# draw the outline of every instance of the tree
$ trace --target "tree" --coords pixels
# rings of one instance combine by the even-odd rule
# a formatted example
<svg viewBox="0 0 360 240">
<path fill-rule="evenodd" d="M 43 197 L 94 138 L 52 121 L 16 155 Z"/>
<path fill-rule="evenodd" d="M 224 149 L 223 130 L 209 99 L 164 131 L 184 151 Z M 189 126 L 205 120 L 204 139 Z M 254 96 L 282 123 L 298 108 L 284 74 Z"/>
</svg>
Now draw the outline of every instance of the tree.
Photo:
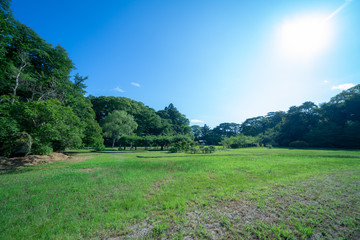
<svg viewBox="0 0 360 240">
<path fill-rule="evenodd" d="M 247 136 L 255 136 L 259 134 L 265 130 L 268 122 L 268 119 L 263 116 L 259 116 L 257 117 L 246 119 L 246 120 L 241 126 L 241 133 Z"/>
<path fill-rule="evenodd" d="M 170 105 L 163 110 L 158 111 L 157 114 L 162 118 L 168 120 L 168 121 L 171 125 L 171 129 L 173 134 L 177 134 L 184 135 L 191 133 L 191 128 L 189 125 L 190 121 L 186 118 L 186 116 L 180 113 L 175 106 L 171 103 Z"/>
<path fill-rule="evenodd" d="M 257 139 L 251 136 L 246 136 L 242 134 L 238 134 L 238 135 L 230 137 L 230 138 L 225 137 L 221 142 L 222 145 L 225 146 L 229 146 L 232 148 L 237 148 L 252 147 L 257 146 Z"/>
<path fill-rule="evenodd" d="M 191 126 L 193 135 L 195 139 L 195 141 L 198 141 L 201 135 L 201 127 L 198 125 L 193 125 Z"/>
<path fill-rule="evenodd" d="M 120 111 L 116 110 L 106 116 L 100 123 L 104 133 L 104 136 L 112 139 L 112 148 L 114 147 L 115 143 L 116 140 L 120 139 L 121 136 L 127 135 L 131 135 L 131 134 L 137 127 L 138 126 L 133 117 L 125 112 L 126 111 Z"/>
<path fill-rule="evenodd" d="M 20 136 L 20 132 L 25 132 L 30 135 L 33 140 L 33 148 L 30 152 L 37 154 L 42 154 L 51 152 L 52 150 L 61 151 L 68 147 L 80 147 L 82 142 L 84 125 L 72 110 L 70 107 L 65 107 L 57 99 L 51 99 L 53 100 L 25 102 L 15 102 L 13 105 L 8 102 L 3 102 L 0 115 L 5 118 L 6 124 L 0 128 L 1 135 L 0 140 L 0 144 L 6 145 L 8 141 L 12 142 L 15 138 Z M 42 149 L 46 149 L 45 153 Z"/>
<path fill-rule="evenodd" d="M 318 109 L 317 105 L 311 102 L 304 102 L 300 107 L 294 106 L 290 107 L 289 111 L 284 118 L 284 121 L 281 128 L 278 141 L 283 146 L 288 146 L 290 142 L 297 141 L 304 141 L 306 133 L 308 133 L 312 128 L 316 127 L 319 122 L 319 118 Z"/>
<path fill-rule="evenodd" d="M 101 97 L 88 96 L 93 106 L 94 111 L 96 115 L 96 120 L 99 122 L 104 118 L 110 113 L 116 110 L 122 110 L 133 116 L 138 126 L 135 132 L 138 136 L 155 135 L 159 135 L 168 133 L 169 123 L 156 114 L 155 110 L 151 108 L 146 106 L 141 102 L 135 101 L 128 98 L 122 97 L 111 97 L 99 96 Z"/>
<path fill-rule="evenodd" d="M 230 137 L 239 134 L 241 129 L 241 125 L 240 124 L 232 123 L 221 123 L 213 129 L 213 133 L 221 137 Z"/>
<path fill-rule="evenodd" d="M 11 12 L 9 0 L 0 0 L 0 86 L 1 104 L 5 108 L 1 108 L 0 147 L 7 141 L 20 136 L 22 132 L 29 133 L 34 140 L 34 147 L 48 150 L 43 152 L 48 152 L 52 149 L 61 150 L 68 146 L 79 147 L 83 144 L 98 148 L 103 146 L 100 126 L 94 119 L 95 115 L 89 100 L 84 97 L 86 85 L 84 83 L 87 77 L 81 77 L 78 73 L 74 77 L 74 82 L 70 81 L 70 74 L 74 66 L 65 49 L 58 45 L 54 47 L 43 39 L 30 28 L 14 19 Z"/>
<path fill-rule="evenodd" d="M 201 129 L 201 137 L 204 138 L 205 138 L 210 135 L 211 129 L 208 125 L 204 124 L 204 125 Z"/>
</svg>

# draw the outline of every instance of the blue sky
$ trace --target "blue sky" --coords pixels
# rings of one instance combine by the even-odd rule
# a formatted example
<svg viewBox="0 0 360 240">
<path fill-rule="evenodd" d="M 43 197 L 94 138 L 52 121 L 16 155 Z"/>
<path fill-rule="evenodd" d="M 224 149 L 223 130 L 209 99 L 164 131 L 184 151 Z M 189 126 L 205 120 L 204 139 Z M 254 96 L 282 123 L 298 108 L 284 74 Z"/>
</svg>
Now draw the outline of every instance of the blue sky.
<svg viewBox="0 0 360 240">
<path fill-rule="evenodd" d="M 95 96 L 123 96 L 139 101 L 159 111 L 171 102 L 195 124 L 201 125 L 205 123 L 213 127 L 223 122 L 232 122 L 241 123 L 247 118 L 266 114 L 271 111 L 286 110 L 291 106 L 300 104 L 308 100 L 317 103 L 326 102 L 340 91 L 360 82 L 360 0 L 314 0 L 292 1 L 286 0 L 258 1 L 213 1 L 209 0 L 137 1 L 106 0 L 102 1 L 68 0 L 12 0 L 13 15 L 20 21 L 32 28 L 48 42 L 55 45 L 59 44 L 67 50 L 77 69 L 74 73 L 89 76 L 87 92 Z M 321 21 L 321 26 L 310 31 L 317 22 Z"/>
</svg>

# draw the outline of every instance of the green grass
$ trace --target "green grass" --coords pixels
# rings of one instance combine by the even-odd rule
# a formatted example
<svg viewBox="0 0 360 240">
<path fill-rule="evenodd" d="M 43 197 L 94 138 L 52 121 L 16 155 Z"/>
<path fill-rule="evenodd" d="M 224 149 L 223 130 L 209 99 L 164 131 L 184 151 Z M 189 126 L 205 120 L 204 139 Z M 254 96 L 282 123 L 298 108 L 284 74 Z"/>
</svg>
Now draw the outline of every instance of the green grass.
<svg viewBox="0 0 360 240">
<path fill-rule="evenodd" d="M 0 239 L 66 239 L 105 238 L 119 236 L 126 236 L 130 238 L 145 237 L 137 234 L 138 229 L 148 229 L 146 237 L 155 238 L 181 238 L 188 235 L 194 238 L 206 238 L 217 233 L 212 232 L 211 223 L 223 232 L 221 237 L 239 238 L 299 238 L 308 239 L 315 235 L 353 238 L 359 231 L 359 195 L 360 151 L 324 150 L 298 150 L 256 148 L 220 151 L 210 155 L 171 154 L 159 151 L 118 152 L 90 153 L 85 151 L 71 154 L 75 157 L 65 161 L 17 169 L 0 175 Z M 248 206 L 255 211 L 258 216 L 246 222 L 240 206 Z M 350 214 L 339 216 L 338 211 L 344 212 L 345 207 Z M 332 229 L 342 231 L 344 235 L 336 235 Z M 272 216 L 270 212 L 275 212 L 272 220 L 260 216 Z M 231 206 L 221 212 L 215 211 L 225 206 Z M 226 216 L 221 214 L 230 211 Z"/>
</svg>

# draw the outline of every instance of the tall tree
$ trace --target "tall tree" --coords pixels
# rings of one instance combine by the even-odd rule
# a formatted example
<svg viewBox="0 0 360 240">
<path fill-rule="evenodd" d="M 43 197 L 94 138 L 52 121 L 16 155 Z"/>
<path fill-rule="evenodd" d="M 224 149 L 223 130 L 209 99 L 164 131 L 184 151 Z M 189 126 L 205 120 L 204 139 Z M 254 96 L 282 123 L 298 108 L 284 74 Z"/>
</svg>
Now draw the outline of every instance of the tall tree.
<svg viewBox="0 0 360 240">
<path fill-rule="evenodd" d="M 85 87 L 84 81 L 88 79 L 77 74 L 74 78 L 74 82 L 70 81 L 70 74 L 74 66 L 65 49 L 58 45 L 54 47 L 43 39 L 30 28 L 14 19 L 10 7 L 10 0 L 0 0 L 0 89 L 1 103 L 7 107 L 0 109 L 0 115 L 6 117 L 8 123 L 1 131 L 20 136 L 20 132 L 25 131 L 31 134 L 37 146 L 48 145 L 48 148 L 61 149 L 65 147 L 79 147 L 81 143 L 92 146 L 102 146 L 101 128 L 95 120 L 90 101 L 84 97 Z M 25 116 L 31 116 L 41 119 L 42 125 L 37 127 L 45 132 L 56 134 L 60 132 L 57 136 L 46 135 L 42 136 L 39 132 L 28 128 L 29 124 Z M 64 116 L 52 113 L 50 107 L 64 112 Z M 37 109 L 42 109 L 52 116 L 40 115 Z M 68 126 L 76 126 L 71 130 L 61 123 L 65 121 Z M 6 138 L 0 141 L 0 147 L 5 142 Z M 59 127 L 52 122 L 59 122 Z M 15 110 L 24 108 L 22 112 Z M 49 127 L 53 127 L 53 131 L 49 131 Z M 14 105 L 9 107 L 7 103 Z M 18 129 L 17 134 L 13 130 Z"/>
<path fill-rule="evenodd" d="M 95 112 L 96 116 L 96 120 L 99 121 L 115 110 L 122 110 L 133 116 L 138 125 L 138 127 L 135 132 L 138 136 L 154 135 L 158 135 L 166 133 L 168 128 L 168 123 L 164 121 L 156 114 L 155 110 L 151 108 L 146 106 L 141 102 L 135 101 L 128 98 L 122 97 L 116 97 L 108 96 L 110 97 L 101 96 L 99 97 L 89 96 Z"/>
<path fill-rule="evenodd" d="M 304 141 L 306 133 L 312 128 L 316 126 L 319 122 L 319 118 L 318 109 L 317 105 L 311 102 L 306 102 L 298 107 L 294 106 L 290 107 L 288 112 L 284 119 L 283 125 L 282 125 L 279 137 L 279 143 L 284 146 L 288 146 L 290 142 L 297 141 Z"/>
<path fill-rule="evenodd" d="M 187 119 L 185 115 L 180 113 L 175 106 L 171 103 L 170 105 L 163 110 L 158 111 L 157 114 L 162 118 L 168 120 L 171 125 L 172 132 L 175 134 L 185 135 L 191 133 L 191 129 L 189 125 L 190 121 Z"/>
</svg>

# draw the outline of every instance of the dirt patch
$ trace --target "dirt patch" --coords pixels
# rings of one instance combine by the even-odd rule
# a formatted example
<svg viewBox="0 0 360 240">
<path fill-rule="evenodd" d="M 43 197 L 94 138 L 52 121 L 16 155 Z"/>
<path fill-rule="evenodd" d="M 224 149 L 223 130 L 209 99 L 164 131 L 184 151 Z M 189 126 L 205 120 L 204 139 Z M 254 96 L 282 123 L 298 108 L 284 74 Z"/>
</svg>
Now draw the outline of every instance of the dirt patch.
<svg viewBox="0 0 360 240">
<path fill-rule="evenodd" d="M 55 152 L 48 155 L 30 155 L 23 157 L 8 158 L 6 157 L 0 157 L 0 169 L 3 170 L 10 170 L 15 169 L 19 167 L 26 166 L 30 166 L 49 163 L 53 163 L 53 162 L 65 160 L 69 158 L 70 157 L 66 155 L 61 153 L 55 153 Z"/>
<path fill-rule="evenodd" d="M 93 155 L 74 155 L 70 157 L 71 162 L 74 163 L 85 161 L 92 158 L 97 157 Z"/>
<path fill-rule="evenodd" d="M 160 190 L 163 185 L 173 180 L 171 175 L 169 178 L 164 179 L 157 181 L 152 185 L 150 193 L 145 196 L 146 199 L 150 199 L 153 196 Z"/>
<path fill-rule="evenodd" d="M 82 169 L 78 169 L 82 172 L 85 172 L 90 173 L 101 170 L 101 168 L 84 168 Z"/>
</svg>

